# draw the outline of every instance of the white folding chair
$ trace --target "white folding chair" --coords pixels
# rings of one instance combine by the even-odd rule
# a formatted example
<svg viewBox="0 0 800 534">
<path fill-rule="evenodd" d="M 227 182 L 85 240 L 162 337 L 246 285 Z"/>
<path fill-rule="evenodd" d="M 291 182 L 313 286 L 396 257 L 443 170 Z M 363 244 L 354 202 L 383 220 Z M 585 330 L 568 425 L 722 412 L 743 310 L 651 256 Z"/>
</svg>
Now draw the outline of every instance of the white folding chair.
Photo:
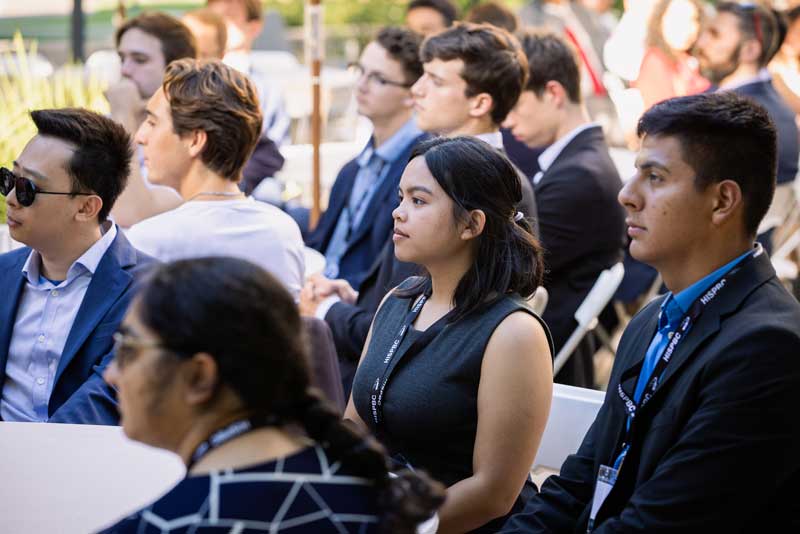
<svg viewBox="0 0 800 534">
<path fill-rule="evenodd" d="M 600 275 L 589 293 L 576 311 L 575 316 L 578 325 L 557 355 L 554 362 L 554 374 L 558 373 L 571 356 L 585 335 L 596 327 L 598 323 L 597 318 L 616 292 L 624 276 L 624 268 L 621 262 L 608 269 L 603 271 Z"/>
<path fill-rule="evenodd" d="M 594 421 L 603 401 L 604 393 L 600 391 L 554 383 L 553 390 L 553 396 L 547 424 L 531 470 L 535 482 L 540 485 L 543 480 L 547 475 L 558 472 L 567 456 L 576 452 L 589 428 Z"/>
</svg>

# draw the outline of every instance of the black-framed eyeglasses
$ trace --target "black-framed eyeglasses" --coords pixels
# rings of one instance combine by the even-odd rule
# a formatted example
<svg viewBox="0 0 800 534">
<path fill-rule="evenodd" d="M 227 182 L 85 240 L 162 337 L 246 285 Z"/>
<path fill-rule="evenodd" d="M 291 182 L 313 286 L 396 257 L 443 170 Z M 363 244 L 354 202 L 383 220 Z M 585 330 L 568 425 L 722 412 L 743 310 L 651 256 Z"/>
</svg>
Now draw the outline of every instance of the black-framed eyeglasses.
<svg viewBox="0 0 800 534">
<path fill-rule="evenodd" d="M 363 76 L 366 76 L 368 82 L 381 86 L 386 86 L 386 85 L 404 88 L 409 88 L 414 84 L 412 83 L 398 82 L 386 79 L 379 73 L 372 71 L 366 71 L 360 63 L 355 62 L 348 64 L 348 69 L 352 75 L 359 79 Z"/>
<path fill-rule="evenodd" d="M 40 189 L 29 179 L 15 174 L 10 170 L 0 166 L 0 193 L 5 197 L 9 195 L 12 190 L 16 190 L 16 197 L 19 204 L 25 207 L 31 206 L 35 199 L 36 195 L 42 194 L 72 196 L 79 195 L 85 195 L 90 196 L 94 193 L 66 192 L 57 192 L 47 191 Z"/>
</svg>

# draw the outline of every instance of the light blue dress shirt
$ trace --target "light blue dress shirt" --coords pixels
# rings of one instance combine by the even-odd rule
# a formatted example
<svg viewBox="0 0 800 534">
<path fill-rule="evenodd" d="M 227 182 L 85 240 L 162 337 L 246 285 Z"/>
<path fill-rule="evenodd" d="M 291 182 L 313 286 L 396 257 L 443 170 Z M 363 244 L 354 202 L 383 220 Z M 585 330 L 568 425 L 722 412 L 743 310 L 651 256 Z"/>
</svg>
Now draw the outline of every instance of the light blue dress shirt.
<svg viewBox="0 0 800 534">
<path fill-rule="evenodd" d="M 48 405 L 59 361 L 76 316 L 92 278 L 100 262 L 117 235 L 116 225 L 107 222 L 103 236 L 70 266 L 65 281 L 51 281 L 40 275 L 41 257 L 37 251 L 32 251 L 22 269 L 22 274 L 26 280 L 19 303 L 9 349 L 5 372 L 6 376 L 0 401 L 0 415 L 4 421 L 27 421 L 46 422 L 48 418 Z"/>
<path fill-rule="evenodd" d="M 360 225 L 375 193 L 385 179 L 391 166 L 415 138 L 422 134 L 412 117 L 397 132 L 378 148 L 374 149 L 374 136 L 356 160 L 359 167 L 347 204 L 341 211 L 334 231 L 325 253 L 326 261 L 325 276 L 329 278 L 339 278 L 339 264 L 348 247 L 350 239 Z"/>
</svg>

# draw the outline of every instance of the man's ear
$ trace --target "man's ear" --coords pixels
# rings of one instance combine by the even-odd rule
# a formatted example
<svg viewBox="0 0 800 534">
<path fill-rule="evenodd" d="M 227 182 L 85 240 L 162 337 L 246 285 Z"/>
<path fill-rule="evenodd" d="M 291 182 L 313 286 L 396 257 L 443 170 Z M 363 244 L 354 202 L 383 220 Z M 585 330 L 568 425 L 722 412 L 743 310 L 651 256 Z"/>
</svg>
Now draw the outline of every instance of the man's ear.
<svg viewBox="0 0 800 534">
<path fill-rule="evenodd" d="M 79 222 L 87 222 L 96 220 L 99 212 L 101 211 L 103 204 L 102 199 L 97 195 L 79 195 L 74 198 L 78 198 L 80 202 L 78 210 L 75 216 Z"/>
<path fill-rule="evenodd" d="M 738 212 L 743 212 L 743 197 L 741 189 L 738 183 L 733 180 L 724 180 L 710 186 L 716 188 L 716 193 L 713 198 L 712 213 L 712 223 L 716 226 L 721 226 L 732 218 Z"/>
<path fill-rule="evenodd" d="M 208 136 L 206 131 L 197 129 L 186 135 L 186 140 L 187 138 L 186 146 L 189 152 L 190 157 L 194 158 L 198 157 L 203 151 L 208 140 Z"/>
<path fill-rule="evenodd" d="M 491 112 L 494 104 L 492 96 L 487 93 L 480 93 L 470 98 L 470 102 L 469 115 L 474 118 L 478 118 L 488 116 Z"/>
<path fill-rule="evenodd" d="M 761 43 L 756 39 L 747 39 L 742 43 L 739 54 L 739 58 L 741 62 L 750 63 L 758 63 L 763 50 Z"/>
<path fill-rule="evenodd" d="M 544 88 L 543 97 L 549 100 L 559 109 L 565 106 L 569 99 L 566 90 L 560 82 L 551 80 L 546 83 Z"/>
<path fill-rule="evenodd" d="M 219 372 L 216 360 L 209 353 L 196 353 L 187 361 L 181 363 L 181 374 L 185 387 L 185 399 L 188 405 L 199 405 L 204 404 L 212 399 L 217 389 L 219 382 Z"/>
<path fill-rule="evenodd" d="M 486 220 L 486 216 L 483 210 L 476 209 L 469 212 L 469 219 L 466 226 L 462 231 L 460 237 L 464 240 L 471 240 L 481 235 L 485 227 Z"/>
</svg>

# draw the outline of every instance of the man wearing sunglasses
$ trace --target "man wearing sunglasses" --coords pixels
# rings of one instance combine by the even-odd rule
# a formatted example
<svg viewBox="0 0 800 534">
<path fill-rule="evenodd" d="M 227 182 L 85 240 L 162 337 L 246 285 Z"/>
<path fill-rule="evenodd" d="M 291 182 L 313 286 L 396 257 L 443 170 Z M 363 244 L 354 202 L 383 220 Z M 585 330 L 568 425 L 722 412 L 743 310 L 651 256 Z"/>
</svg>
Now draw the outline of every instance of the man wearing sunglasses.
<svg viewBox="0 0 800 534">
<path fill-rule="evenodd" d="M 113 391 L 102 381 L 102 373 L 112 356 L 112 337 L 132 298 L 134 278 L 153 261 L 137 251 L 107 217 L 127 179 L 131 160 L 130 138 L 122 126 L 101 115 L 81 109 L 37 110 L 30 114 L 38 132 L 15 161 L 12 170 L 0 168 L 0 193 L 6 197 L 8 226 L 12 237 L 28 246 L 0 256 L 0 287 L 4 288 L 0 306 L 0 419 L 7 421 L 21 421 L 116 424 L 118 417 Z"/>
<path fill-rule="evenodd" d="M 777 181 L 778 187 L 773 204 L 760 231 L 759 239 L 770 252 L 771 246 L 771 228 L 782 221 L 780 210 L 792 205 L 792 184 L 798 172 L 798 131 L 795 121 L 795 115 L 774 87 L 766 66 L 781 46 L 780 35 L 774 14 L 768 9 L 756 3 L 721 2 L 717 6 L 715 15 L 701 34 L 696 47 L 702 73 L 722 90 L 729 90 L 752 99 L 766 108 L 775 124 L 778 132 L 778 162 Z"/>
<path fill-rule="evenodd" d="M 375 39 L 366 46 L 357 63 L 350 66 L 356 80 L 356 98 L 359 113 L 372 121 L 373 133 L 367 145 L 357 157 L 349 162 L 340 170 L 331 191 L 328 207 L 313 231 L 306 239 L 306 244 L 325 255 L 326 261 L 324 276 L 330 279 L 345 279 L 353 288 L 358 288 L 372 263 L 390 237 L 393 226 L 391 213 L 396 205 L 397 187 L 412 148 L 424 136 L 412 119 L 413 102 L 409 88 L 423 72 L 419 57 L 420 37 L 408 30 L 388 26 L 379 31 Z"/>
</svg>

